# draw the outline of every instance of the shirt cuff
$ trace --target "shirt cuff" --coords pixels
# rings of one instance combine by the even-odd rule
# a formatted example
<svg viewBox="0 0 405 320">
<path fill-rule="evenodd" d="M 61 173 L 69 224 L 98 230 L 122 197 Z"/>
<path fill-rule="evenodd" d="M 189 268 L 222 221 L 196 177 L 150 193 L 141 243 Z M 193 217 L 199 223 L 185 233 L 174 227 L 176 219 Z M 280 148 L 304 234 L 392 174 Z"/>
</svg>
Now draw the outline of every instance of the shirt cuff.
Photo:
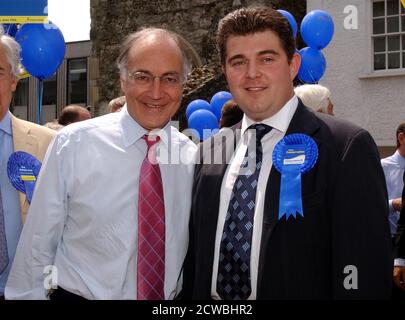
<svg viewBox="0 0 405 320">
<path fill-rule="evenodd" d="M 394 260 L 394 266 L 397 267 L 405 267 L 405 259 L 399 258 L 398 258 Z"/>
</svg>

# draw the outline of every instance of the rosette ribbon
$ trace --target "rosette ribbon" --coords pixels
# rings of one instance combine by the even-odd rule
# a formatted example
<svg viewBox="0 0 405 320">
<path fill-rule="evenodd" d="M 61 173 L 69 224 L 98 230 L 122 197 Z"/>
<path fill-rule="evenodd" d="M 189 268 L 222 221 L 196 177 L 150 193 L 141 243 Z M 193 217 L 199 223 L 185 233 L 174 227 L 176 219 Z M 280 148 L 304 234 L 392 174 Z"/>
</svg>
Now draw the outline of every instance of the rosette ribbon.
<svg viewBox="0 0 405 320">
<path fill-rule="evenodd" d="M 41 167 L 41 162 L 30 154 L 22 151 L 17 151 L 10 156 L 8 161 L 7 166 L 8 177 L 13 186 L 19 191 L 26 194 L 26 197 L 29 203 L 31 203 L 36 181 Z"/>
<path fill-rule="evenodd" d="M 280 219 L 285 215 L 287 220 L 292 215 L 295 219 L 297 214 L 304 216 L 302 201 L 301 180 L 301 176 L 313 168 L 318 158 L 318 148 L 316 143 L 310 136 L 303 134 L 291 134 L 286 136 L 275 146 L 272 157 L 274 166 L 281 174 L 280 194 L 279 205 L 279 211 L 278 218 Z"/>
</svg>

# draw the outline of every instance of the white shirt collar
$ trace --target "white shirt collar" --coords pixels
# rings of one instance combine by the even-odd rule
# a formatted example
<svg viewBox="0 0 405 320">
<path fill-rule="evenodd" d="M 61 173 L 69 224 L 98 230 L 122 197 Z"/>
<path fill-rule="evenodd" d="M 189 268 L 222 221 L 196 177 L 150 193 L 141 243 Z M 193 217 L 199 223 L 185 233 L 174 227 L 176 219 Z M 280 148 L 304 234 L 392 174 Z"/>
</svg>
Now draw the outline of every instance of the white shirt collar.
<svg viewBox="0 0 405 320">
<path fill-rule="evenodd" d="M 2 120 L 0 122 L 0 130 L 1 130 L 11 136 L 12 136 L 12 129 L 11 120 L 10 111 L 7 111 L 4 116 Z"/>
<path fill-rule="evenodd" d="M 120 112 L 119 110 L 120 117 L 119 122 L 120 120 L 122 130 L 122 134 L 124 141 L 124 146 L 128 147 L 133 144 L 144 136 L 150 132 L 144 128 L 129 115 L 126 103 Z M 153 135 L 156 135 L 160 137 L 162 142 L 166 145 L 168 145 L 170 139 L 171 129 L 170 121 L 161 129 L 153 130 Z"/>
<path fill-rule="evenodd" d="M 298 104 L 298 99 L 296 95 L 294 95 L 277 113 L 272 116 L 259 122 L 268 125 L 277 130 L 285 134 L 288 128 L 292 118 L 297 108 Z M 242 120 L 242 136 L 249 126 L 253 124 L 258 123 L 247 117 L 245 113 Z"/>
</svg>

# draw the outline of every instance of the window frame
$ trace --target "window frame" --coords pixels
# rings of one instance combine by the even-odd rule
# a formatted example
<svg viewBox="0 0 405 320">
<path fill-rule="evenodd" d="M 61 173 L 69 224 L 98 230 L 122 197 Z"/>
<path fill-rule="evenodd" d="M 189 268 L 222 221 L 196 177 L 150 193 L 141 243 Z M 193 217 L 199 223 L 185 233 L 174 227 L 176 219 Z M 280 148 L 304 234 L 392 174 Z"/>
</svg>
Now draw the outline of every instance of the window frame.
<svg viewBox="0 0 405 320">
<path fill-rule="evenodd" d="M 361 77 L 361 78 L 368 77 L 391 76 L 400 76 L 405 75 L 405 63 L 404 59 L 405 49 L 405 31 L 401 31 L 404 27 L 402 24 L 402 17 L 405 17 L 405 11 L 401 10 L 402 5 L 400 0 L 398 0 L 399 6 L 399 15 L 387 15 L 387 0 L 368 0 L 369 7 L 367 20 L 369 21 L 368 39 L 369 49 L 369 74 Z M 376 19 L 373 15 L 373 3 L 384 1 L 384 17 L 384 28 L 384 33 L 380 34 L 374 34 L 374 20 Z M 398 32 L 388 32 L 388 28 L 387 18 L 399 16 L 399 28 Z M 399 53 L 399 68 L 395 68 L 389 69 L 389 53 Z M 399 35 L 399 50 L 389 50 L 388 45 L 388 37 Z M 375 60 L 374 54 L 384 54 L 385 58 L 385 69 L 375 69 Z M 375 52 L 374 45 L 374 39 L 382 37 L 385 39 L 385 50 L 380 52 Z"/>
</svg>

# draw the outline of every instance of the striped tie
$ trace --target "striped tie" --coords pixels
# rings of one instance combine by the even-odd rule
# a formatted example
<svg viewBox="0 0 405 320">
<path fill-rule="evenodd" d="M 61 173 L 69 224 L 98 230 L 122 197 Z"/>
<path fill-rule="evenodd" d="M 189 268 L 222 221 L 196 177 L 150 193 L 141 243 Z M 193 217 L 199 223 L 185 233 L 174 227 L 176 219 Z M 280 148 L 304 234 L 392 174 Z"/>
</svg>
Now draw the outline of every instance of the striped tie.
<svg viewBox="0 0 405 320">
<path fill-rule="evenodd" d="M 143 136 L 148 146 L 148 152 L 141 166 L 139 188 L 138 211 L 138 247 L 137 278 L 137 300 L 164 300 L 164 295 L 165 255 L 165 213 L 162 180 L 159 165 L 156 160 L 154 144 L 159 141 L 159 137 L 155 140 L 149 140 L 148 136 Z"/>
</svg>

